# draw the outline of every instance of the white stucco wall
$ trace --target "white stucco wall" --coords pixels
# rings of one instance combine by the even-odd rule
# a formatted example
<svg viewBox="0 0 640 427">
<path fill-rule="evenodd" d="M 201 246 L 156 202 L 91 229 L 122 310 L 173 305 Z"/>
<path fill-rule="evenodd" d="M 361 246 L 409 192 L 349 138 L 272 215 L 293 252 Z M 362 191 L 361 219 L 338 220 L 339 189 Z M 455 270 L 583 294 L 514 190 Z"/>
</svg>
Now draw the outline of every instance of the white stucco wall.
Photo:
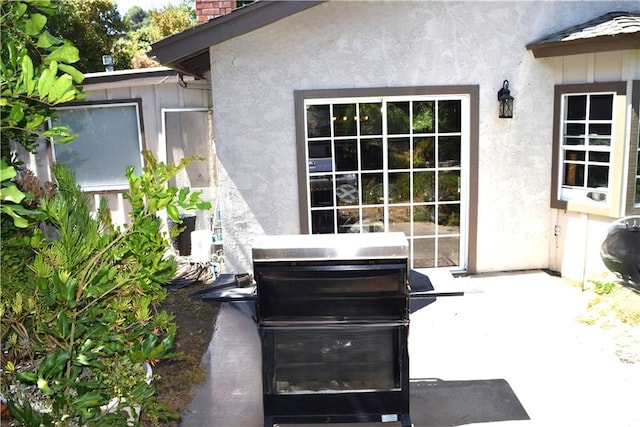
<svg viewBox="0 0 640 427">
<path fill-rule="evenodd" d="M 588 20 L 610 11 L 638 9 L 635 2 L 421 2 L 333 2 L 325 3 L 211 48 L 213 97 L 216 144 L 219 161 L 219 187 L 224 226 L 227 269 L 237 272 L 251 270 L 250 248 L 257 235 L 300 233 L 299 223 L 295 130 L 294 90 L 410 86 L 475 85 L 480 86 L 477 268 L 479 272 L 548 267 L 550 263 L 554 220 L 549 204 L 553 108 L 553 87 L 558 81 L 555 59 L 534 59 L 525 45 L 553 32 Z M 510 120 L 498 119 L 496 95 L 504 79 L 508 79 L 515 102 L 515 117 Z"/>
</svg>

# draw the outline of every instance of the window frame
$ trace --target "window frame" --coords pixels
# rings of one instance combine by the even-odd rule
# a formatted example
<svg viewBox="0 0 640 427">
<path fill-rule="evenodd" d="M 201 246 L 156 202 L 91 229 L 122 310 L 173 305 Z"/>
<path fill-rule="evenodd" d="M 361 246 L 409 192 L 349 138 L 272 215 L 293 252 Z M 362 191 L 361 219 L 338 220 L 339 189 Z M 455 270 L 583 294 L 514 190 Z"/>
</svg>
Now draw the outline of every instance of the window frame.
<svg viewBox="0 0 640 427">
<path fill-rule="evenodd" d="M 93 108 L 125 106 L 134 106 L 136 113 L 136 120 L 138 131 L 138 142 L 139 168 L 144 167 L 144 159 L 141 152 L 147 149 L 144 126 L 143 115 L 143 107 L 141 98 L 128 99 L 99 100 L 83 102 L 74 102 L 65 104 L 56 108 L 56 110 L 61 110 L 85 108 L 89 109 Z M 128 189 L 128 183 L 123 181 L 123 183 L 110 185 L 106 184 L 102 185 L 83 185 L 79 183 L 84 191 L 91 192 L 102 192 L 119 191 Z M 58 161 L 57 157 L 55 144 L 51 144 L 52 161 Z M 121 177 L 125 177 L 125 172 L 123 169 Z M 64 125 L 64 122 L 60 121 L 56 124 Z M 70 144 L 76 143 L 73 140 Z M 138 169 L 136 173 L 140 172 Z"/>
<path fill-rule="evenodd" d="M 631 101 L 629 142 L 628 163 L 628 167 L 626 191 L 625 216 L 636 215 L 640 215 L 640 194 L 636 194 L 637 188 L 636 182 L 640 180 L 640 164 L 638 163 L 640 156 L 640 80 L 632 80 Z"/>
<path fill-rule="evenodd" d="M 348 99 L 407 97 L 460 95 L 468 97 L 469 109 L 468 125 L 469 137 L 469 163 L 467 191 L 467 201 L 466 248 L 466 259 L 461 258 L 459 269 L 463 269 L 468 272 L 476 272 L 477 246 L 478 157 L 479 123 L 479 86 L 474 85 L 466 86 L 430 86 L 379 88 L 302 90 L 294 92 L 296 123 L 300 225 L 301 232 L 308 235 L 311 231 L 311 225 L 309 221 L 308 202 L 310 195 L 307 181 L 308 163 L 306 159 L 306 141 L 305 100 L 317 99 L 337 100 Z"/>
<path fill-rule="evenodd" d="M 620 217 L 622 206 L 623 189 L 621 180 L 616 178 L 625 175 L 624 170 L 626 131 L 625 133 L 627 92 L 627 86 L 625 82 L 606 82 L 602 83 L 595 83 L 556 85 L 554 89 L 553 143 L 551 193 L 550 208 L 614 217 Z M 586 94 L 591 95 L 600 93 L 614 93 L 612 112 L 612 124 L 610 152 L 608 190 L 606 200 L 600 202 L 574 198 L 570 199 L 562 197 L 562 192 L 564 173 L 563 141 L 564 112 L 563 98 L 568 95 Z"/>
</svg>

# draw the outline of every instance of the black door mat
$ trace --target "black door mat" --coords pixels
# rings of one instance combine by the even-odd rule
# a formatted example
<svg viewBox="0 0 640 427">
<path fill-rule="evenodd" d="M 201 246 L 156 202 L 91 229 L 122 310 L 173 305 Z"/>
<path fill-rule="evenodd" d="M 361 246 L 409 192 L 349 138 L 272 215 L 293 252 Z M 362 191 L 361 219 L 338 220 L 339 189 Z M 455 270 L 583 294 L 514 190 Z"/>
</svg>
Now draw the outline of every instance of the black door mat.
<svg viewBox="0 0 640 427">
<path fill-rule="evenodd" d="M 502 379 L 454 381 L 445 381 L 438 379 L 411 380 L 410 387 L 410 408 L 411 420 L 415 427 L 443 427 L 464 425 L 475 423 L 530 419 L 526 411 L 506 380 Z"/>
</svg>

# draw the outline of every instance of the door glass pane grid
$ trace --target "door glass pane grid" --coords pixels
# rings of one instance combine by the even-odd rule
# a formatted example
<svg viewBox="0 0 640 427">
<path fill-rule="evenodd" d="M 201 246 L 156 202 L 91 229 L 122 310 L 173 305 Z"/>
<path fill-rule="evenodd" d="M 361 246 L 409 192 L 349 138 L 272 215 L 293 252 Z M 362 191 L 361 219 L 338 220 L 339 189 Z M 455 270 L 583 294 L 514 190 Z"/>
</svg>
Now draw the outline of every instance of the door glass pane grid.
<svg viewBox="0 0 640 427">
<path fill-rule="evenodd" d="M 460 247 L 446 251 L 453 245 L 460 244 L 460 218 L 461 142 L 462 138 L 460 100 L 439 99 L 413 100 L 407 98 L 388 100 L 358 100 L 352 103 L 338 100 L 321 108 L 330 111 L 332 121 L 341 121 L 341 125 L 331 126 L 331 154 L 334 158 L 331 175 L 334 197 L 323 210 L 330 206 L 332 213 L 320 216 L 316 211 L 322 208 L 311 203 L 312 225 L 315 217 L 325 223 L 332 220 L 332 226 L 312 227 L 312 232 L 358 232 L 403 231 L 407 236 L 416 260 L 415 267 L 460 265 Z M 357 152 L 357 166 L 353 169 L 353 160 L 345 160 L 344 153 L 348 150 Z M 382 126 L 378 126 L 377 111 L 381 106 Z M 431 254 L 427 257 L 420 255 L 425 250 Z M 365 126 L 365 119 L 371 120 L 372 125 Z M 414 237 L 419 240 L 418 245 L 413 244 Z M 356 125 L 350 126 L 351 116 Z"/>
<path fill-rule="evenodd" d="M 414 267 L 450 267 L 459 265 L 460 223 L 461 132 L 460 101 L 452 100 L 434 100 L 426 109 L 423 103 L 414 102 L 413 122 L 412 185 L 412 199 L 413 209 L 411 238 L 416 242 L 412 246 Z"/>
<path fill-rule="evenodd" d="M 562 147 L 563 155 L 562 184 L 565 189 L 583 190 L 592 189 L 607 190 L 609 183 L 609 176 L 611 161 L 613 122 L 613 93 L 596 93 L 592 94 L 577 94 L 565 95 L 563 99 L 564 111 L 562 127 Z"/>
</svg>

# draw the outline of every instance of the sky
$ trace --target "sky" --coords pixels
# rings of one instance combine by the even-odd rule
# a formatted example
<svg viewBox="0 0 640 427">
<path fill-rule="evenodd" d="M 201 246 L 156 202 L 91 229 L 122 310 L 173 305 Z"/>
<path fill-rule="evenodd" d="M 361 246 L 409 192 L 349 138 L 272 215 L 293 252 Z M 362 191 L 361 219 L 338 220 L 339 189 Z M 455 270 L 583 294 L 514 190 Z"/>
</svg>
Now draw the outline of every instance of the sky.
<svg viewBox="0 0 640 427">
<path fill-rule="evenodd" d="M 140 6 L 143 10 L 158 9 L 169 4 L 177 6 L 181 3 L 181 0 L 114 0 L 114 2 L 117 6 L 121 16 L 123 16 L 131 7 L 136 6 Z"/>
</svg>

